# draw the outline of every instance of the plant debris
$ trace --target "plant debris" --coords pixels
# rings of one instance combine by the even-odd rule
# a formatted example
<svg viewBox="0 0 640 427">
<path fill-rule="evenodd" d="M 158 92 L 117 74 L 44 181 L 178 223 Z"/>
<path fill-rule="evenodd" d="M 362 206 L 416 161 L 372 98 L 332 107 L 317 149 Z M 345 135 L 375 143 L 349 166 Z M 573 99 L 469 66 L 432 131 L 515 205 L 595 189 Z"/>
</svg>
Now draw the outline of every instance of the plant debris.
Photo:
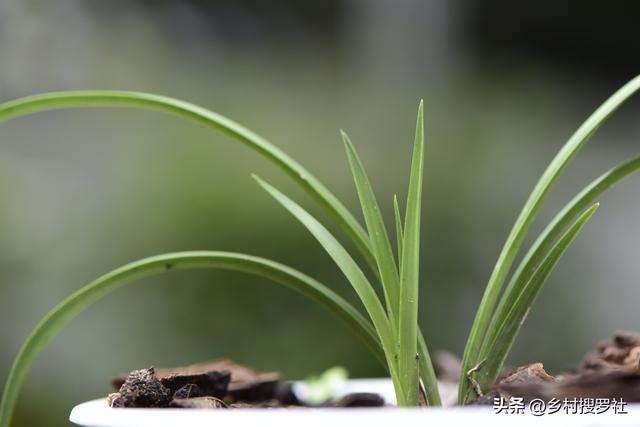
<svg viewBox="0 0 640 427">
<path fill-rule="evenodd" d="M 506 387 L 524 385 L 552 383 L 557 380 L 546 372 L 542 363 L 534 363 L 516 369 L 505 376 L 499 383 L 500 387 Z"/>
<path fill-rule="evenodd" d="M 128 374 L 121 374 L 112 379 L 111 384 L 119 391 L 109 395 L 107 399 L 110 406 L 116 408 L 163 408 L 167 407 L 180 408 L 216 409 L 229 408 L 270 408 L 300 406 L 308 406 L 297 399 L 290 384 L 282 382 L 280 373 L 274 372 L 259 372 L 226 359 L 177 368 L 156 370 L 152 368 L 133 371 Z M 384 400 L 379 395 L 371 393 L 356 393 L 328 402 L 325 407 L 372 407 L 384 405 Z"/>
<path fill-rule="evenodd" d="M 186 393 L 187 397 L 194 392 L 201 396 L 212 396 L 217 398 L 221 398 L 227 393 L 230 380 L 230 373 L 226 371 L 211 371 L 189 374 L 173 373 L 167 376 L 159 376 L 159 379 L 163 386 L 167 387 L 170 391 L 172 395 L 179 394 L 179 398 Z"/>
<path fill-rule="evenodd" d="M 329 402 L 326 406 L 331 407 L 341 407 L 345 408 L 356 407 L 380 407 L 385 406 L 385 402 L 383 398 L 379 395 L 375 393 L 352 393 L 341 398 L 333 402 Z"/>
<path fill-rule="evenodd" d="M 585 371 L 622 370 L 631 372 L 640 370 L 640 333 L 629 331 L 621 331 L 616 333 L 613 337 L 598 344 L 596 351 L 587 355 L 583 361 L 582 368 Z"/>
<path fill-rule="evenodd" d="M 564 374 L 554 378 L 546 373 L 540 363 L 534 364 L 519 368 L 515 372 L 499 381 L 494 388 L 493 395 L 506 397 L 513 396 L 523 397 L 527 401 L 538 398 L 544 400 L 572 398 L 600 398 L 621 399 L 628 403 L 640 401 L 640 333 L 627 331 L 616 332 L 613 337 L 598 344 L 596 351 L 585 356 L 580 369 L 574 372 Z"/>
<path fill-rule="evenodd" d="M 113 385 L 119 391 L 108 396 L 109 405 L 115 408 L 160 408 L 164 407 L 210 409 L 307 407 L 312 406 L 299 401 L 293 392 L 290 384 L 281 381 L 281 375 L 276 372 L 259 372 L 226 359 L 177 368 L 156 370 L 152 368 L 136 370 L 126 375 L 119 375 L 112 380 Z M 640 332 L 622 331 L 614 334 L 612 338 L 600 342 L 595 351 L 586 355 L 579 369 L 556 376 L 547 373 L 542 363 L 532 363 L 503 373 L 491 389 L 468 405 L 493 405 L 496 398 L 522 397 L 526 403 L 534 398 L 548 401 L 552 399 L 599 398 L 621 399 L 628 403 L 640 402 Z M 335 400 L 331 400 L 320 405 L 327 408 L 376 407 L 385 407 L 384 399 L 376 393 L 353 393 Z M 442 386 L 450 383 L 454 385 L 461 367 L 455 356 L 447 353 L 439 353 L 435 360 Z M 452 387 L 452 398 L 445 400 L 447 406 L 454 404 L 456 387 Z"/>
<path fill-rule="evenodd" d="M 186 384 L 176 391 L 173 395 L 173 400 L 180 399 L 185 399 L 201 397 L 203 394 L 200 388 L 195 384 Z"/>
<path fill-rule="evenodd" d="M 220 399 L 210 396 L 200 396 L 202 397 L 179 398 L 174 398 L 171 402 L 170 407 L 179 408 L 204 409 L 212 409 L 227 408 L 227 405 Z"/>
<path fill-rule="evenodd" d="M 111 407 L 119 408 L 142 407 L 164 407 L 168 406 L 171 400 L 171 391 L 161 383 L 155 375 L 154 368 L 131 371 L 117 393 L 109 395 L 108 400 Z"/>
</svg>

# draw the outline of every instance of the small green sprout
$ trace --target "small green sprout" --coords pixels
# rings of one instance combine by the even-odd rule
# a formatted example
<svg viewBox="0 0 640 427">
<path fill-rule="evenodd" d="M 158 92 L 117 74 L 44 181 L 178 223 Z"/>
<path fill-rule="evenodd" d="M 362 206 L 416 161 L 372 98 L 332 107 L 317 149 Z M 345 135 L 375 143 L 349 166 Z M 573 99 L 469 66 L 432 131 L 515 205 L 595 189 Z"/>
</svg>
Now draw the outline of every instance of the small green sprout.
<svg viewBox="0 0 640 427">
<path fill-rule="evenodd" d="M 305 399 L 306 403 L 313 405 L 320 405 L 328 401 L 334 397 L 336 385 L 337 386 L 348 379 L 348 372 L 343 366 L 335 366 L 319 374 L 313 374 L 304 379 L 303 383 L 306 387 L 305 392 L 306 397 Z"/>
<path fill-rule="evenodd" d="M 283 170 L 324 209 L 356 247 L 382 291 L 382 301 L 362 268 L 338 240 L 317 220 L 299 205 L 265 181 L 254 177 L 260 186 L 307 228 L 340 269 L 362 302 L 366 316 L 326 286 L 291 267 L 263 258 L 237 253 L 210 251 L 183 252 L 160 255 L 133 262 L 104 275 L 77 291 L 57 306 L 36 326 L 19 351 L 8 376 L 0 403 L 0 427 L 8 427 L 21 389 L 32 365 L 45 346 L 64 326 L 90 305 L 117 288 L 142 278 L 165 272 L 170 264 L 172 270 L 201 268 L 234 270 L 268 278 L 313 299 L 338 316 L 359 336 L 388 371 L 400 406 L 418 406 L 421 387 L 430 406 L 440 405 L 437 382 L 425 340 L 418 326 L 420 237 L 424 154 L 424 123 L 423 102 L 419 104 L 404 219 L 396 197 L 393 201 L 395 224 L 395 253 L 370 181 L 349 137 L 341 132 L 365 221 L 366 229 L 325 186 L 301 165 L 268 141 L 230 119 L 196 105 L 170 98 L 143 93 L 115 91 L 80 91 L 41 94 L 0 104 L 0 121 L 44 110 L 97 106 L 127 106 L 168 112 L 197 121 L 222 132 L 253 149 Z M 514 270 L 514 262 L 545 198 L 571 160 L 594 133 L 618 107 L 640 88 L 639 75 L 619 89 L 589 117 L 562 147 L 538 181 L 511 230 L 491 275 L 471 329 L 463 357 L 458 400 L 462 404 L 491 387 L 502 367 L 531 306 L 559 260 L 597 209 L 596 199 L 622 179 L 640 169 L 640 157 L 635 157 L 606 172 L 586 187 L 557 214 L 536 239 Z"/>
</svg>

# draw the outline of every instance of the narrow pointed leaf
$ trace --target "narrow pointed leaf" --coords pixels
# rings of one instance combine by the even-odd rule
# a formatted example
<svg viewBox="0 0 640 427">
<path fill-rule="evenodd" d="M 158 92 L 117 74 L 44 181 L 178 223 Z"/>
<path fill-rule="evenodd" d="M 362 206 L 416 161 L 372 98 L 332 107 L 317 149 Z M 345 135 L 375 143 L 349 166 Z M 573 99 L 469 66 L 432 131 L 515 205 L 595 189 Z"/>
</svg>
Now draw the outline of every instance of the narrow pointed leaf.
<svg viewBox="0 0 640 427">
<path fill-rule="evenodd" d="M 399 308 L 399 277 L 394 255 L 385 225 L 373 190 L 362 163 L 354 147 L 346 133 L 342 132 L 342 139 L 344 143 L 366 224 L 370 241 L 379 271 L 386 302 L 388 315 L 395 330 L 398 320 L 397 316 Z"/>
<path fill-rule="evenodd" d="M 397 367 L 394 355 L 395 341 L 389 320 L 381 303 L 371 284 L 357 264 L 346 250 L 324 226 L 300 206 L 278 190 L 258 177 L 254 176 L 259 185 L 264 189 L 297 219 L 302 223 L 321 245 L 341 270 L 357 294 L 364 306 L 377 332 L 387 359 L 391 376 L 394 381 L 397 395 L 401 398 L 404 393 L 397 372 Z"/>
<path fill-rule="evenodd" d="M 518 217 L 506 241 L 495 265 L 482 298 L 468 338 L 463 356 L 458 399 L 461 404 L 468 394 L 469 383 L 464 373 L 479 362 L 479 353 L 481 344 L 486 334 L 488 326 L 505 279 L 512 266 L 513 262 L 532 223 L 538 214 L 540 207 L 546 196 L 561 174 L 571 160 L 596 131 L 617 108 L 640 88 L 640 77 L 639 75 L 621 88 L 609 98 L 589 117 L 569 139 L 548 166 L 534 188 Z"/>
<path fill-rule="evenodd" d="M 569 223 L 575 221 L 577 217 L 599 197 L 621 180 L 630 175 L 640 170 L 640 157 L 636 157 L 613 168 L 592 182 L 577 195 L 558 213 L 537 238 L 519 265 L 512 277 L 499 303 L 488 330 L 480 355 L 480 359 L 484 359 L 492 349 L 489 343 L 494 341 L 499 329 L 498 325 L 505 317 L 508 310 L 515 302 L 520 293 L 520 288 L 532 274 L 543 258 L 551 244 L 556 240 Z"/>
<path fill-rule="evenodd" d="M 498 332 L 494 340 L 487 343 L 488 352 L 486 362 L 478 374 L 478 381 L 482 387 L 489 388 L 501 370 L 518 333 L 531 307 L 547 279 L 556 266 L 562 256 L 597 209 L 599 205 L 595 204 L 581 215 L 575 223 L 569 228 L 552 248 L 530 277 L 525 278 L 527 281 L 518 286 L 519 294 L 502 319 L 498 319 Z"/>
<path fill-rule="evenodd" d="M 399 369 L 406 393 L 406 401 L 402 404 L 410 406 L 417 405 L 419 398 L 419 376 L 417 356 L 418 320 L 419 256 L 421 209 L 423 172 L 424 142 L 423 102 L 421 101 L 419 106 L 408 193 L 403 243 L 400 286 L 399 356 Z"/>
<path fill-rule="evenodd" d="M 102 276 L 74 293 L 51 311 L 36 327 L 25 342 L 17 355 L 5 384 L 0 403 L 0 427 L 9 427 L 20 391 L 33 364 L 41 352 L 60 330 L 84 310 L 116 289 L 140 279 L 169 271 L 185 269 L 223 269 L 243 272 L 263 277 L 284 285 L 319 303 L 342 319 L 371 349 L 381 362 L 385 361 L 376 333 L 372 326 L 360 313 L 341 297 L 317 281 L 287 266 L 266 259 L 243 254 L 213 251 L 192 251 L 166 254 L 143 259 L 126 265 Z"/>
<path fill-rule="evenodd" d="M 400 211 L 396 195 L 394 195 L 394 214 L 396 231 L 397 247 L 397 251 L 398 265 L 402 265 L 402 256 L 403 234 L 403 228 Z"/>
<path fill-rule="evenodd" d="M 146 93 L 126 91 L 110 91 L 75 91 L 47 93 L 21 98 L 0 104 L 0 122 L 13 118 L 41 111 L 83 107 L 116 106 L 133 107 L 166 112 L 197 121 L 217 130 L 246 145 L 268 159 L 285 172 L 318 203 L 324 208 L 354 243 L 365 258 L 372 269 L 377 272 L 374 256 L 364 229 L 348 210 L 324 185 L 299 163 L 267 140 L 241 125 L 219 114 L 199 106 L 173 98 Z"/>
<path fill-rule="evenodd" d="M 419 373 L 425 388 L 427 400 L 429 406 L 441 406 L 441 400 L 438 387 L 437 379 L 428 348 L 422 332 L 418 330 L 418 342 L 419 364 Z"/>
</svg>

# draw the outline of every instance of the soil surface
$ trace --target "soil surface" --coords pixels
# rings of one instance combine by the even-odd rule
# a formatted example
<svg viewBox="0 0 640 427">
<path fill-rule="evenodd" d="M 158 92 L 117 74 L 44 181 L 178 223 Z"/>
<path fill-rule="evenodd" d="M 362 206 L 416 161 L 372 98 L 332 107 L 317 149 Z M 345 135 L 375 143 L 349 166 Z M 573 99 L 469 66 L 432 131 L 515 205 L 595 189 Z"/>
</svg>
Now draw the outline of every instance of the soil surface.
<svg viewBox="0 0 640 427">
<path fill-rule="evenodd" d="M 152 368 L 137 370 L 117 376 L 111 381 L 117 392 L 108 396 L 109 406 L 116 408 L 216 408 L 262 408 L 299 407 L 308 406 L 298 400 L 292 391 L 290 384 L 281 381 L 281 375 L 276 372 L 258 372 L 229 360 L 224 359 L 178 368 L 156 370 Z M 384 401 L 379 395 L 372 393 L 355 393 L 334 401 L 330 401 L 320 406 L 329 407 L 369 407 L 384 406 Z"/>
<path fill-rule="evenodd" d="M 111 383 L 118 392 L 108 395 L 109 406 L 116 408 L 238 408 L 262 408 L 309 407 L 297 399 L 290 384 L 282 381 L 278 372 L 260 372 L 225 359 L 179 368 L 156 370 L 152 368 L 137 370 L 115 377 Z M 523 397 L 525 401 L 540 399 L 548 401 L 552 399 L 597 398 L 621 399 L 628 403 L 640 401 L 640 332 L 621 331 L 614 334 L 612 338 L 600 342 L 595 351 L 586 355 L 580 367 L 573 371 L 556 376 L 548 374 L 541 363 L 533 363 L 503 373 L 489 392 L 469 403 L 475 405 L 493 405 L 495 398 Z M 434 355 L 434 363 L 442 390 L 443 404 L 448 407 L 455 404 L 455 393 L 460 370 L 459 360 L 450 354 L 441 352 Z M 323 407 L 376 407 L 385 406 L 385 402 L 379 395 L 372 393 L 356 393 L 319 405 Z"/>
<path fill-rule="evenodd" d="M 541 363 L 535 363 L 518 368 L 503 375 L 496 383 L 491 392 L 477 400 L 476 404 L 493 404 L 493 397 L 523 397 L 525 401 L 540 399 L 547 401 L 552 399 L 595 398 L 621 399 L 627 403 L 640 402 L 640 332 L 621 331 L 614 334 L 613 337 L 599 343 L 595 351 L 586 355 L 578 369 L 554 377 L 548 374 Z"/>
</svg>

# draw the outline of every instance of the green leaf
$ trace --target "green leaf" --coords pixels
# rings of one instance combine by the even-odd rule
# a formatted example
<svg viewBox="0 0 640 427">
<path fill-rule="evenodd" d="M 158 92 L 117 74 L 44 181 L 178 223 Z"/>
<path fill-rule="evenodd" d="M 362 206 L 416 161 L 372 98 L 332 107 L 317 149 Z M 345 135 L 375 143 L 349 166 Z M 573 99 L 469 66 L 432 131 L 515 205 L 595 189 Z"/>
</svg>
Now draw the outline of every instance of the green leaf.
<svg viewBox="0 0 640 427">
<path fill-rule="evenodd" d="M 565 227 L 572 222 L 589 206 L 599 197 L 627 176 L 640 170 L 640 155 L 623 163 L 611 169 L 592 182 L 570 201 L 553 219 L 540 234 L 518 266 L 501 300 L 501 304 L 506 304 L 511 291 L 516 285 L 520 278 L 528 276 L 538 264 L 551 243 L 557 238 Z"/>
<path fill-rule="evenodd" d="M 538 214 L 540 207 L 546 196 L 570 161 L 595 132 L 618 107 L 640 88 L 640 77 L 639 75 L 621 88 L 602 104 L 580 127 L 565 144 L 546 169 L 534 188 L 517 219 L 505 243 L 490 277 L 471 329 L 463 356 L 458 398 L 459 403 L 463 403 L 469 386 L 465 373 L 479 362 L 479 352 L 481 344 L 487 332 L 488 326 L 504 281 L 522 244 L 524 238 L 530 226 Z"/>
<path fill-rule="evenodd" d="M 429 406 L 441 406 L 441 400 L 438 388 L 437 378 L 435 372 L 425 340 L 421 331 L 419 329 L 418 334 L 419 371 L 419 373 L 425 388 L 427 400 Z"/>
<path fill-rule="evenodd" d="M 306 388 L 304 402 L 313 405 L 320 405 L 334 398 L 334 390 L 339 384 L 345 382 L 348 378 L 348 372 L 343 366 L 335 366 L 328 369 L 319 375 L 315 374 L 308 377 L 303 381 Z"/>
<path fill-rule="evenodd" d="M 577 217 L 599 197 L 621 180 L 640 169 L 640 157 L 636 157 L 613 168 L 592 182 L 577 195 L 560 211 L 540 234 L 518 266 L 507 287 L 494 314 L 480 353 L 481 360 L 487 357 L 490 352 L 494 354 L 492 344 L 500 330 L 500 325 L 506 317 L 506 313 L 515 303 L 523 286 L 525 286 L 535 269 L 540 263 L 550 246 L 568 225 L 575 221 Z"/>
<path fill-rule="evenodd" d="M 394 213 L 396 232 L 397 245 L 397 249 L 398 265 L 402 265 L 402 256 L 403 234 L 403 228 L 402 224 L 401 215 L 396 195 L 394 195 Z"/>
<path fill-rule="evenodd" d="M 404 391 L 399 380 L 394 354 L 396 342 L 394 338 L 389 320 L 381 303 L 371 284 L 357 264 L 345 249 L 323 225 L 301 207 L 275 188 L 258 177 L 253 175 L 257 182 L 275 199 L 308 229 L 329 255 L 340 269 L 354 289 L 370 317 L 380 339 L 397 395 L 402 399 Z"/>
<path fill-rule="evenodd" d="M 400 293 L 399 350 L 399 369 L 406 393 L 406 400 L 398 403 L 403 406 L 417 406 L 419 401 L 419 374 L 417 357 L 418 321 L 419 260 L 420 232 L 424 148 L 424 126 L 423 101 L 419 105 L 408 192 L 401 264 Z"/>
<path fill-rule="evenodd" d="M 531 307 L 544 284 L 562 256 L 590 218 L 600 205 L 594 204 L 578 218 L 578 219 L 564 234 L 552 248 L 533 273 L 519 288 L 518 294 L 502 319 L 498 319 L 497 335 L 491 342 L 487 342 L 488 356 L 485 364 L 478 374 L 478 381 L 482 387 L 489 387 L 500 372 L 516 337 Z"/>
<path fill-rule="evenodd" d="M 363 165 L 354 147 L 346 133 L 341 132 L 343 142 L 345 146 L 349 162 L 367 227 L 369 237 L 379 271 L 386 302 L 388 315 L 395 332 L 398 323 L 399 297 L 399 281 L 398 272 L 390 242 L 384 222 L 370 182 L 367 176 Z"/>
<path fill-rule="evenodd" d="M 197 121 L 217 130 L 246 145 L 265 157 L 285 172 L 317 202 L 324 208 L 354 243 L 365 258 L 372 269 L 377 272 L 375 260 L 368 238 L 363 228 L 343 204 L 305 168 L 267 140 L 241 125 L 221 115 L 196 105 L 169 97 L 137 92 L 123 91 L 67 91 L 41 94 L 18 99 L 0 104 L 0 122 L 13 118 L 40 111 L 84 107 L 109 106 L 122 106 L 148 109 L 166 112 Z"/>
<path fill-rule="evenodd" d="M 342 319 L 373 351 L 383 364 L 385 360 L 375 331 L 370 323 L 354 308 L 342 298 L 331 290 L 317 281 L 287 266 L 262 258 L 236 253 L 209 251 L 194 251 L 167 254 L 148 258 L 128 264 L 102 276 L 74 293 L 56 307 L 37 325 L 23 345 L 16 358 L 6 381 L 0 404 L 0 427 L 9 427 L 19 393 L 31 367 L 43 349 L 60 330 L 86 308 L 116 289 L 133 281 L 168 271 L 187 269 L 223 269 L 244 272 L 267 278 L 284 285 L 319 303 Z"/>
</svg>

